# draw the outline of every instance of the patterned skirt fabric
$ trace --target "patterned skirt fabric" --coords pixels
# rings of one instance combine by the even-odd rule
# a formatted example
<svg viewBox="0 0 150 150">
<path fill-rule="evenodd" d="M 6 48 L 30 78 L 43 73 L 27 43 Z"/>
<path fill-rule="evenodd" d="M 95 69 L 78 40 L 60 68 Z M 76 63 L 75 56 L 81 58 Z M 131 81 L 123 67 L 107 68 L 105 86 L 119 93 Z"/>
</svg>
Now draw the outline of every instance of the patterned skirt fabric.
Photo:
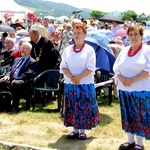
<svg viewBox="0 0 150 150">
<path fill-rule="evenodd" d="M 121 112 L 122 126 L 123 130 L 128 133 L 135 134 L 135 135 L 145 137 L 145 139 L 150 140 L 150 92 L 144 91 L 139 92 L 133 91 L 135 92 L 131 92 L 121 91 L 120 89 L 119 94 L 120 104 Z"/>
<path fill-rule="evenodd" d="M 87 84 L 79 85 L 69 84 L 65 84 L 64 88 L 65 100 L 65 104 L 64 121 L 64 125 L 67 127 L 71 126 L 75 128 L 76 129 L 92 129 L 90 128 L 95 127 L 99 124 L 100 120 L 98 105 L 97 103 L 95 89 L 94 84 L 85 85 Z"/>
</svg>

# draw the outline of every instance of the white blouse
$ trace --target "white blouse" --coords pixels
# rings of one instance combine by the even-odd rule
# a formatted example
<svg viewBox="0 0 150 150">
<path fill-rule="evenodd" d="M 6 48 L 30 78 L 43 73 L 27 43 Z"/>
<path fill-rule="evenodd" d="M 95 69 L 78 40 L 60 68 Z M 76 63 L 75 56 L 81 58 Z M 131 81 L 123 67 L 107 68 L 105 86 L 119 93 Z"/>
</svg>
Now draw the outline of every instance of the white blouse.
<svg viewBox="0 0 150 150">
<path fill-rule="evenodd" d="M 90 45 L 86 44 L 85 45 L 82 51 L 78 53 L 74 52 L 73 49 L 73 45 L 69 45 L 64 51 L 62 55 L 62 60 L 60 66 L 60 72 L 62 72 L 62 68 L 68 68 L 72 75 L 77 75 L 84 71 L 86 69 L 88 69 L 92 71 L 89 75 L 85 77 L 80 80 L 80 84 L 89 84 L 94 83 L 94 78 L 96 62 L 96 57 L 94 49 Z M 65 81 L 65 83 L 72 83 L 68 77 L 64 75 Z"/>
<path fill-rule="evenodd" d="M 130 78 L 135 76 L 140 73 L 140 72 L 144 70 L 148 72 L 150 75 L 150 46 L 145 44 L 143 44 L 142 49 L 135 55 L 131 57 L 128 56 L 128 51 L 130 47 L 130 46 L 125 47 L 120 53 L 115 62 L 113 68 L 115 74 L 114 77 L 118 82 L 118 89 L 120 89 L 126 91 L 141 91 L 145 90 L 146 91 L 150 91 L 150 76 L 147 78 L 141 80 L 133 84 L 129 87 L 125 87 L 119 80 L 117 77 L 118 74 L 122 74 L 125 77 Z"/>
</svg>

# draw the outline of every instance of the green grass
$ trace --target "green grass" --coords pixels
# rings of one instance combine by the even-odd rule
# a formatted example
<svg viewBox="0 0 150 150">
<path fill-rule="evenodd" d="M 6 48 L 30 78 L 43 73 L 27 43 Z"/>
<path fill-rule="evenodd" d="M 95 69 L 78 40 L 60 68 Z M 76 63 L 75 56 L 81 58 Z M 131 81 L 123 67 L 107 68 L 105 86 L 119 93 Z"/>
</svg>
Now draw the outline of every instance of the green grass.
<svg viewBox="0 0 150 150">
<path fill-rule="evenodd" d="M 84 141 L 76 140 L 66 140 L 66 136 L 73 128 L 66 128 L 63 124 L 63 119 L 58 112 L 54 112 L 48 113 L 46 109 L 52 109 L 56 108 L 56 101 L 52 101 L 52 103 L 48 103 L 44 108 L 41 104 L 37 104 L 35 110 L 26 111 L 22 111 L 18 114 L 12 115 L 5 113 L 0 113 L 0 140 L 2 141 L 23 144 L 51 149 L 66 150 L 117 150 L 120 144 L 126 140 L 126 137 L 124 133 L 121 128 L 119 103 L 118 100 L 113 100 L 111 107 L 108 104 L 108 100 L 99 98 L 98 102 L 100 113 L 101 120 L 100 125 L 93 129 L 88 131 L 87 132 L 88 139 Z M 145 145 L 145 147 L 148 150 L 148 141 Z M 21 150 L 18 147 L 17 150 Z M 24 102 L 22 100 L 22 105 Z M 0 149 L 1 150 L 1 144 Z M 16 149 L 11 149 L 14 150 Z"/>
</svg>

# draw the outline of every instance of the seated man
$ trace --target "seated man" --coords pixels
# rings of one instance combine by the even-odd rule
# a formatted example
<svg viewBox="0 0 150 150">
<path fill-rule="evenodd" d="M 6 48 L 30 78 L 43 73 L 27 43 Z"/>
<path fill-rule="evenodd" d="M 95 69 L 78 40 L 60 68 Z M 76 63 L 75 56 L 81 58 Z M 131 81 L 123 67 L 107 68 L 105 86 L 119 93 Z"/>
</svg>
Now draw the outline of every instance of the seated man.
<svg viewBox="0 0 150 150">
<path fill-rule="evenodd" d="M 31 51 L 32 47 L 32 45 L 28 42 L 24 42 L 21 47 L 21 57 L 16 58 L 13 63 L 10 71 L 8 71 L 4 77 L 0 79 L 0 91 L 11 91 L 12 97 L 12 101 L 13 99 L 12 105 L 13 109 L 12 109 L 11 113 L 17 113 L 19 110 L 19 101 L 22 96 L 24 90 L 29 84 L 32 78 L 36 75 L 37 67 L 37 61 L 30 56 Z"/>
<path fill-rule="evenodd" d="M 14 41 L 11 37 L 7 37 L 5 40 L 6 47 L 5 48 L 5 49 L 0 52 L 0 66 L 4 66 L 8 69 L 6 70 L 9 70 L 14 60 L 13 53 L 15 51 L 14 46 Z"/>
</svg>

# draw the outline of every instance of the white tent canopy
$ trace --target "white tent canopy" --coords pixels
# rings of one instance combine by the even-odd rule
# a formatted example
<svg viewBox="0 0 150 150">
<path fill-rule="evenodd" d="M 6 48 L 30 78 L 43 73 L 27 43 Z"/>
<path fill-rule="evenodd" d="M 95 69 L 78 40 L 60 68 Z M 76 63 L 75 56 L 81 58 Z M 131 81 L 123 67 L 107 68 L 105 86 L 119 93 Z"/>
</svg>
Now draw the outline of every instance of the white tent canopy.
<svg viewBox="0 0 150 150">
<path fill-rule="evenodd" d="M 29 10 L 19 5 L 13 0 L 0 0 L 0 12 L 13 13 L 20 13 L 27 14 L 28 12 L 33 13 L 33 11 L 31 10 Z"/>
<path fill-rule="evenodd" d="M 15 13 L 27 15 L 29 13 L 33 13 L 33 11 L 25 8 L 16 3 L 14 0 L 0 0 L 0 11 L 1 15 L 3 13 Z"/>
</svg>

